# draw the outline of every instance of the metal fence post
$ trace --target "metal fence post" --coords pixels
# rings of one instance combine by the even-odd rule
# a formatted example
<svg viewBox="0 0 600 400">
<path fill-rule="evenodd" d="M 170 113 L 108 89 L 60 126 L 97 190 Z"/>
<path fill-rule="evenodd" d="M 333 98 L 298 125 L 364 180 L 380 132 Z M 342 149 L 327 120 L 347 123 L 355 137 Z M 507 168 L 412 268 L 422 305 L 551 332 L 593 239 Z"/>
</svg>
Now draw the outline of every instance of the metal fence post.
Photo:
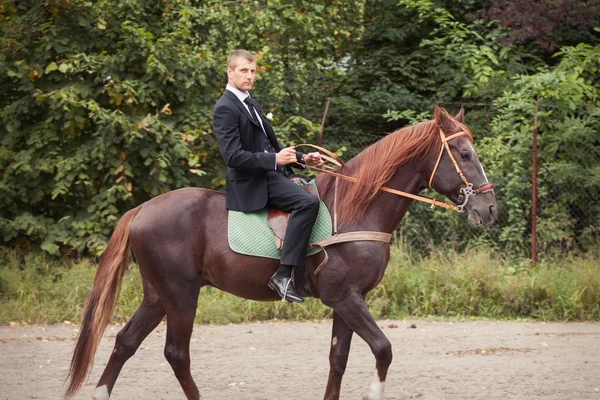
<svg viewBox="0 0 600 400">
<path fill-rule="evenodd" d="M 532 194 L 531 229 L 531 263 L 535 266 L 537 259 L 536 225 L 537 205 L 537 147 L 538 125 L 538 118 L 540 98 L 537 96 L 533 131 L 532 150 Z"/>
</svg>

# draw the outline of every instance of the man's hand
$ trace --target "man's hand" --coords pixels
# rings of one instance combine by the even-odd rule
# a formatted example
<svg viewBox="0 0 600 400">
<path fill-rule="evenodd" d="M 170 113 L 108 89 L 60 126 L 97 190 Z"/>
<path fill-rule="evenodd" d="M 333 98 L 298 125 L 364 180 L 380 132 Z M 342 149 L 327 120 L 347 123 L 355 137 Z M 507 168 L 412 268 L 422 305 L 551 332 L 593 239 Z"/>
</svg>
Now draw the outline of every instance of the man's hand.
<svg viewBox="0 0 600 400">
<path fill-rule="evenodd" d="M 296 151 L 294 147 L 286 147 L 288 148 L 284 148 L 276 154 L 276 163 L 279 165 L 286 165 L 290 164 L 295 163 L 297 162 L 296 157 Z"/>
<path fill-rule="evenodd" d="M 314 152 L 306 154 L 303 157 L 303 162 L 308 166 L 322 166 L 324 163 L 319 152 Z"/>
</svg>

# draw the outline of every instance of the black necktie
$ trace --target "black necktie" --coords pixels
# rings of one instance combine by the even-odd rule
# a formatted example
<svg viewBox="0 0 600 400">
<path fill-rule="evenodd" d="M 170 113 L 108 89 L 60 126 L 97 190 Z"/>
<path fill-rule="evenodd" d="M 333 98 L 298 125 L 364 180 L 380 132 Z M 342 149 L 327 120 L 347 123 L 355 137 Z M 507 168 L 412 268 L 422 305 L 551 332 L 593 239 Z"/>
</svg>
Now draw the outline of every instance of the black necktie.
<svg viewBox="0 0 600 400">
<path fill-rule="evenodd" d="M 244 99 L 244 101 L 249 107 L 250 113 L 254 120 L 258 122 L 256 119 L 256 112 L 260 111 L 260 107 L 258 104 L 254 99 L 249 96 Z"/>
<path fill-rule="evenodd" d="M 262 124 L 257 119 L 257 113 L 259 112 L 260 108 L 257 102 L 249 96 L 244 99 L 244 102 L 248 105 L 250 113 L 254 121 L 258 123 L 262 126 Z M 264 145 L 267 152 L 272 153 L 276 153 L 275 149 L 268 138 L 265 131 L 263 126 L 264 138 Z"/>
</svg>

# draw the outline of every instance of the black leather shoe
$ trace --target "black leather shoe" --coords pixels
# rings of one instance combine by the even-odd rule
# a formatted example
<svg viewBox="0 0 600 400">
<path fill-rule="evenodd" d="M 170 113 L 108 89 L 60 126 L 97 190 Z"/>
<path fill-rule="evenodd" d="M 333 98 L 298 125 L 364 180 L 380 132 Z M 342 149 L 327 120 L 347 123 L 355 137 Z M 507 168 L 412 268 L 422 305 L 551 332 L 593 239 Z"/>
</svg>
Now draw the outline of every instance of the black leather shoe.
<svg viewBox="0 0 600 400">
<path fill-rule="evenodd" d="M 302 303 L 304 302 L 304 299 L 297 294 L 294 287 L 290 277 L 279 276 L 275 273 L 270 279 L 268 283 L 268 287 L 273 290 L 276 291 L 283 301 Z"/>
</svg>

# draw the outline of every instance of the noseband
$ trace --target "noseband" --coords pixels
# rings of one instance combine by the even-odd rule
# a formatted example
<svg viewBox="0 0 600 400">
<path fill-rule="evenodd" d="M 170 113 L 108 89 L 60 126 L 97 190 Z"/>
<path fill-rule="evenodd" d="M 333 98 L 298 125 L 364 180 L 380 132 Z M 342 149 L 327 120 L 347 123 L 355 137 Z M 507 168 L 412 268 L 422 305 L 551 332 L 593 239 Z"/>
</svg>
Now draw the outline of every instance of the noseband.
<svg viewBox="0 0 600 400">
<path fill-rule="evenodd" d="M 460 194 L 457 201 L 463 203 L 457 206 L 457 211 L 462 213 L 470 197 L 483 193 L 487 193 L 494 190 L 495 184 L 488 182 L 481 184 L 478 189 L 473 190 L 473 184 L 468 182 L 464 175 L 455 158 L 451 152 L 448 143 L 451 140 L 461 136 L 466 136 L 466 132 L 462 131 L 449 136 L 445 135 L 441 128 L 439 128 L 440 138 L 442 143 L 437 161 L 430 177 L 429 182 L 429 187 L 432 188 L 432 182 L 439 165 L 442 156 L 445 149 L 462 181 L 465 183 L 466 187 L 460 189 Z"/>
</svg>

